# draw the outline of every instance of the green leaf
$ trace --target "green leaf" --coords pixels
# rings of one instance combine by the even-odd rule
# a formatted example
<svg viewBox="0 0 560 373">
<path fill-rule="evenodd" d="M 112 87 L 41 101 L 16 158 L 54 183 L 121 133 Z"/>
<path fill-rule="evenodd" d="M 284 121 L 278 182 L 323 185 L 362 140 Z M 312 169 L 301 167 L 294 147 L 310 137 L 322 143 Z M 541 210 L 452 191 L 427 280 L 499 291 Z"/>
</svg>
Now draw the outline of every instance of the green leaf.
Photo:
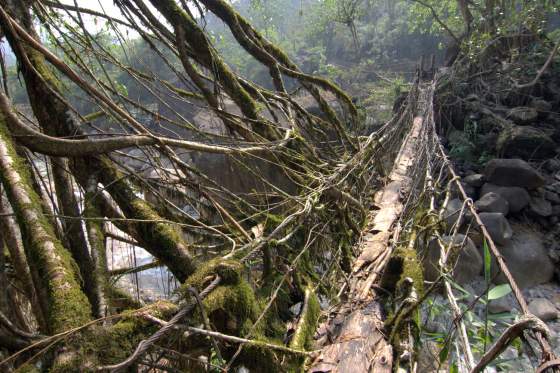
<svg viewBox="0 0 560 373">
<path fill-rule="evenodd" d="M 440 364 L 441 364 L 445 363 L 448 357 L 449 353 L 449 343 L 446 343 L 443 347 L 441 351 L 439 353 L 439 360 Z"/>
<path fill-rule="evenodd" d="M 493 300 L 501 298 L 509 294 L 512 290 L 509 284 L 503 284 L 495 287 L 491 289 L 488 293 L 488 300 Z"/>
</svg>

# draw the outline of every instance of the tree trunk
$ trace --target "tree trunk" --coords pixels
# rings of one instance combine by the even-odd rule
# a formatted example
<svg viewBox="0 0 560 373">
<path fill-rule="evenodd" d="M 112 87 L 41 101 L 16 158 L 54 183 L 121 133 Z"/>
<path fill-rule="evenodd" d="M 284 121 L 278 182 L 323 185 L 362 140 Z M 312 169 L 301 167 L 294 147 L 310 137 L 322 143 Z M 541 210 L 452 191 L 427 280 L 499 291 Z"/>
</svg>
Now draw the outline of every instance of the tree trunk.
<svg viewBox="0 0 560 373">
<path fill-rule="evenodd" d="M 0 177 L 5 188 L 8 199 L 14 210 L 21 232 L 25 251 L 30 265 L 36 268 L 41 284 L 35 283 L 35 287 L 44 287 L 48 302 L 47 317 L 49 332 L 56 333 L 81 325 L 89 320 L 91 314 L 89 304 L 78 283 L 75 270 L 76 265 L 67 251 L 56 238 L 50 225 L 42 214 L 40 199 L 31 185 L 31 178 L 22 161 L 17 154 L 3 117 L 0 117 Z"/>
</svg>

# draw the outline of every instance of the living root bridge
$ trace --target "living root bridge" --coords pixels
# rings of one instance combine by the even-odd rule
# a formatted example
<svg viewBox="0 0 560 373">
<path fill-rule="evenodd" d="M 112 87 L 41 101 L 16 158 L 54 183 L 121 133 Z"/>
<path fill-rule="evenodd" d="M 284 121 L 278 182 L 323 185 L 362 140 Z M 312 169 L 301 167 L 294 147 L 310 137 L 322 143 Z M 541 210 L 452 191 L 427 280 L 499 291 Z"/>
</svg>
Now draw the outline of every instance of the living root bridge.
<svg viewBox="0 0 560 373">
<path fill-rule="evenodd" d="M 374 201 L 377 210 L 371 213 L 368 225 L 358 246 L 362 251 L 354 262 L 350 279 L 343 287 L 342 293 L 347 301 L 333 311 L 334 318 L 329 322 L 334 323 L 344 314 L 344 321 L 337 334 L 331 337 L 333 342 L 322 349 L 320 354 L 313 363 L 309 372 L 393 372 L 393 349 L 384 332 L 384 312 L 380 300 L 373 289 L 392 255 L 400 231 L 399 221 L 407 196 L 411 189 L 411 177 L 420 148 L 420 134 L 424 118 L 415 116 L 418 88 L 413 88 L 407 99 L 408 105 L 402 108 L 400 113 L 390 123 L 394 125 L 401 125 L 409 130 L 394 160 L 392 169 L 383 188 L 377 192 Z"/>
<path fill-rule="evenodd" d="M 0 370 L 40 367 L 56 372 L 102 369 L 231 370 L 243 367 L 256 371 L 300 371 L 310 364 L 314 330 L 321 316 L 320 305 L 338 300 L 333 288 L 349 273 L 371 275 L 380 270 L 388 255 L 361 257 L 362 264 L 352 269 L 353 247 L 365 224 L 373 189 L 381 185 L 384 166 L 393 162 L 415 115 L 417 88 L 397 116 L 378 131 L 364 138 L 351 133 L 357 113 L 349 97 L 330 81 L 305 74 L 276 46 L 270 43 L 225 1 L 188 1 L 207 8 L 226 23 L 243 49 L 269 70 L 273 91 L 242 78 L 221 58 L 201 22 L 184 2 L 131 0 L 116 1 L 122 20 L 119 25 L 139 35 L 143 53 L 156 60 L 171 77 L 162 80 L 155 72 L 129 67 L 128 42 L 111 49 L 85 28 L 80 4 L 51 6 L 53 2 L 0 0 L 0 29 L 15 54 L 33 114 L 25 116 L 17 110 L 7 92 L 0 92 L 0 177 L 10 204 L 6 210 L 15 212 L 24 253 L 20 261 L 0 254 L 26 270 L 32 282 L 11 273 L 11 282 L 28 290 L 19 302 L 0 302 L 0 310 L 17 329 L 0 325 L 0 333 L 23 338 L 24 351 L 0 344 L 0 352 L 9 356 L 0 363 Z M 131 246 L 131 257 L 140 246 L 153 256 L 153 263 L 166 267 L 178 283 L 176 303 L 163 302 L 147 309 L 139 305 L 140 291 L 129 293 L 115 287 L 115 279 L 124 271 L 107 266 L 108 243 L 117 237 Z M 369 305 L 375 277 L 364 277 L 366 283 L 355 281 L 346 290 L 358 296 L 358 323 L 369 322 L 372 338 L 365 345 L 378 343 L 389 366 L 390 348 L 380 333 L 380 307 Z M 228 174 L 246 188 L 233 187 L 192 160 L 201 154 L 218 153 L 234 171 Z M 290 96 L 283 85 L 287 76 L 321 108 L 321 118 L 308 112 Z M 191 124 L 182 108 L 195 106 L 218 121 L 218 132 Z M 114 76 L 125 77 L 143 98 L 136 102 L 115 85 Z M 57 53 L 45 46 L 35 27 L 38 19 Z M 108 24 L 119 43 L 123 34 L 108 15 Z M 391 183 L 384 198 L 396 199 L 400 188 Z M 153 267 L 127 263 L 125 271 L 137 272 Z M 158 103 L 172 114 L 163 115 L 147 106 Z M 342 110 L 338 113 L 325 97 L 332 94 Z M 166 105 L 170 97 L 180 102 L 179 109 Z M 369 309 L 377 315 L 372 324 L 367 317 Z M 73 97 L 86 97 L 84 108 Z M 29 166 L 38 166 L 39 172 L 28 172 Z M 380 215 L 398 218 L 394 212 Z"/>
</svg>

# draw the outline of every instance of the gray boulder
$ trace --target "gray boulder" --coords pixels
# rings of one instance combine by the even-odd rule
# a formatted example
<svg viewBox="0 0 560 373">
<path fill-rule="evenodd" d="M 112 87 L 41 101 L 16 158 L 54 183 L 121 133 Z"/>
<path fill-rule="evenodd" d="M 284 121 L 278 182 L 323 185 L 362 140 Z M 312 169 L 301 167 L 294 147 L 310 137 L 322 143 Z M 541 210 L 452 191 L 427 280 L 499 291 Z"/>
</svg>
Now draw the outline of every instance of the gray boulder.
<svg viewBox="0 0 560 373">
<path fill-rule="evenodd" d="M 556 204 L 560 204 L 560 197 L 557 193 L 546 190 L 544 193 L 544 198 L 552 203 Z"/>
<path fill-rule="evenodd" d="M 538 298 L 531 301 L 528 306 L 531 313 L 543 321 L 548 321 L 555 320 L 558 316 L 558 311 L 555 306 L 550 300 L 543 298 Z"/>
<path fill-rule="evenodd" d="M 455 258 L 453 263 L 448 263 L 449 266 L 454 265 L 453 274 L 454 279 L 460 284 L 465 284 L 470 282 L 479 276 L 483 269 L 483 260 L 478 250 L 471 239 L 462 234 L 457 234 L 452 240 L 452 236 L 443 236 L 442 241 L 446 248 L 452 244 L 450 259 Z M 428 281 L 436 281 L 440 275 L 438 262 L 440 258 L 440 248 L 437 239 L 432 239 L 429 243 L 423 260 L 424 274 L 424 279 Z M 458 255 L 453 255 L 458 252 Z"/>
<path fill-rule="evenodd" d="M 507 117 L 513 121 L 517 124 L 522 125 L 526 125 L 534 123 L 538 117 L 538 113 L 535 108 L 527 107 L 516 107 L 511 109 L 508 113 Z"/>
<path fill-rule="evenodd" d="M 482 174 L 473 174 L 468 176 L 467 176 L 463 179 L 466 184 L 476 188 L 482 187 L 485 181 L 485 176 Z"/>
<path fill-rule="evenodd" d="M 555 193 L 560 194 L 560 182 L 554 182 L 554 183 L 546 185 L 545 185 L 544 189 L 548 191 L 554 192 Z"/>
<path fill-rule="evenodd" d="M 560 171 L 560 160 L 553 158 L 552 158 L 545 161 L 544 166 L 549 172 L 556 172 Z"/>
<path fill-rule="evenodd" d="M 520 225 L 514 227 L 514 234 L 511 240 L 505 245 L 499 248 L 500 252 L 504 259 L 508 267 L 520 288 L 526 288 L 551 281 L 554 275 L 554 265 L 548 255 L 543 243 L 543 239 L 542 235 L 535 231 L 526 228 Z M 496 278 L 496 283 L 506 283 L 506 279 L 494 259 L 492 263 L 492 271 Z"/>
<path fill-rule="evenodd" d="M 502 131 L 499 136 L 496 146 L 498 153 L 506 157 L 519 157 L 523 159 L 545 159 L 555 155 L 556 144 L 552 138 L 548 134 L 541 130 L 530 126 L 513 126 Z"/>
<path fill-rule="evenodd" d="M 483 185 L 481 192 L 483 196 L 488 193 L 493 192 L 498 194 L 508 201 L 509 205 L 509 209 L 510 213 L 515 213 L 519 212 L 529 205 L 530 200 L 530 196 L 528 192 L 524 188 L 518 187 L 509 187 L 499 186 L 489 183 Z"/>
<path fill-rule="evenodd" d="M 505 217 L 509 212 L 509 204 L 507 200 L 500 195 L 494 192 L 489 192 L 481 197 L 475 204 L 475 206 L 479 212 L 489 212 L 502 213 Z"/>
<path fill-rule="evenodd" d="M 456 198 L 450 200 L 445 208 L 444 217 L 447 227 L 450 231 L 456 223 L 461 227 L 465 221 L 465 214 L 460 217 L 461 208 L 463 204 L 460 199 Z M 467 212 L 467 206 L 465 206 L 464 212 Z"/>
<path fill-rule="evenodd" d="M 536 197 L 532 197 L 529 206 L 529 210 L 531 214 L 540 217 L 548 217 L 552 215 L 552 207 L 551 203 L 547 200 L 543 198 Z"/>
<path fill-rule="evenodd" d="M 471 185 L 463 181 L 460 182 L 460 183 L 464 191 L 468 198 L 475 199 L 476 199 L 477 193 L 477 189 Z M 458 198 L 462 200 L 463 196 L 459 188 L 456 183 L 452 183 L 451 188 L 451 194 L 452 198 Z"/>
<path fill-rule="evenodd" d="M 505 186 L 520 187 L 532 189 L 544 185 L 545 181 L 541 174 L 526 162 L 520 159 L 493 159 L 486 164 L 485 173 L 486 180 L 490 183 L 501 186 Z"/>
<path fill-rule="evenodd" d="M 489 234 L 492 239 L 496 244 L 503 245 L 509 242 L 512 237 L 513 233 L 510 225 L 508 221 L 502 213 L 494 213 L 484 212 L 479 214 L 480 218 L 482 222 L 486 228 Z"/>
<path fill-rule="evenodd" d="M 508 312 L 511 312 L 512 310 L 517 308 L 517 303 L 512 293 L 500 298 L 489 301 L 488 306 L 488 311 L 493 314 Z"/>
</svg>

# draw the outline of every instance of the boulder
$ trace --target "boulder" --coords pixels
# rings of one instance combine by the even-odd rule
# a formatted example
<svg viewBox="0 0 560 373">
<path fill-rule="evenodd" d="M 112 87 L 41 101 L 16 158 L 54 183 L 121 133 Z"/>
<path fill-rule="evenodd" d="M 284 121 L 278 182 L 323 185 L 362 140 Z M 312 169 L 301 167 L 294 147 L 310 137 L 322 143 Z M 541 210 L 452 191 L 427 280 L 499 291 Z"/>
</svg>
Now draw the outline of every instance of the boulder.
<svg viewBox="0 0 560 373">
<path fill-rule="evenodd" d="M 546 160 L 544 164 L 545 169 L 552 173 L 554 173 L 560 171 L 560 160 L 553 158 Z"/>
<path fill-rule="evenodd" d="M 554 183 L 546 185 L 545 185 L 544 189 L 548 191 L 554 192 L 555 193 L 560 194 L 560 182 L 554 182 Z"/>
<path fill-rule="evenodd" d="M 546 190 L 544 193 L 544 198 L 554 204 L 560 204 L 560 197 L 557 193 Z"/>
<path fill-rule="evenodd" d="M 468 176 L 467 176 L 463 179 L 466 184 L 476 188 L 482 187 L 485 181 L 485 176 L 482 174 L 473 174 Z"/>
<path fill-rule="evenodd" d="M 484 171 L 486 179 L 490 183 L 501 186 L 514 186 L 532 189 L 544 185 L 545 181 L 542 175 L 524 160 L 518 159 L 492 159 L 487 163 Z"/>
<path fill-rule="evenodd" d="M 545 159 L 555 155 L 556 144 L 550 136 L 543 131 L 533 127 L 527 126 L 513 126 L 502 131 L 500 134 L 496 145 L 498 153 L 506 157 L 519 157 L 523 159 Z"/>
<path fill-rule="evenodd" d="M 519 212 L 529 205 L 530 200 L 530 196 L 528 192 L 524 188 L 518 187 L 507 187 L 499 186 L 489 183 L 483 185 L 481 192 L 481 196 L 491 192 L 494 192 L 498 194 L 508 201 L 509 205 L 509 209 L 510 213 L 515 213 Z"/>
<path fill-rule="evenodd" d="M 490 236 L 495 243 L 499 245 L 503 245 L 509 242 L 512 237 L 513 233 L 510 225 L 508 221 L 502 213 L 492 213 L 484 212 L 479 214 L 480 219 L 486 228 Z"/>
<path fill-rule="evenodd" d="M 552 215 L 552 207 L 551 203 L 547 200 L 543 198 L 536 197 L 532 197 L 529 206 L 529 210 L 532 215 L 540 217 L 548 217 Z"/>
<path fill-rule="evenodd" d="M 474 200 L 477 196 L 477 189 L 469 184 L 463 181 L 459 181 L 464 191 L 468 198 L 470 198 Z M 463 196 L 455 182 L 451 184 L 451 194 L 452 198 L 458 198 L 462 200 Z"/>
<path fill-rule="evenodd" d="M 507 115 L 507 118 L 519 125 L 528 125 L 534 123 L 538 118 L 538 113 L 536 109 L 531 107 L 515 107 L 510 110 Z"/>
<path fill-rule="evenodd" d="M 554 320 L 558 318 L 558 311 L 555 306 L 550 300 L 543 298 L 538 298 L 531 301 L 528 306 L 530 312 L 537 317 L 543 321 L 549 321 Z"/>
<path fill-rule="evenodd" d="M 511 312 L 512 310 L 517 308 L 517 303 L 513 295 L 511 293 L 500 298 L 489 301 L 488 306 L 488 311 L 493 314 L 508 312 Z"/>
<path fill-rule="evenodd" d="M 501 213 L 505 216 L 509 213 L 509 204 L 507 200 L 500 195 L 494 192 L 489 192 L 481 197 L 475 204 L 476 209 L 480 212 Z"/>
<path fill-rule="evenodd" d="M 544 245 L 542 235 L 521 225 L 516 225 L 514 228 L 514 234 L 511 240 L 505 245 L 499 248 L 500 252 L 513 276 L 520 288 L 526 288 L 551 281 L 554 275 L 554 265 L 551 260 Z M 498 265 L 494 259 L 491 265 L 493 275 L 496 276 L 496 283 L 507 283 L 506 279 L 499 269 Z"/>
<path fill-rule="evenodd" d="M 462 234 L 457 234 L 452 240 L 452 236 L 442 236 L 442 242 L 446 247 L 452 243 L 450 259 L 454 260 L 454 263 L 448 262 L 448 265 L 455 265 L 453 272 L 454 279 L 460 284 L 465 284 L 470 282 L 479 276 L 483 269 L 483 260 L 481 255 L 471 239 Z M 437 239 L 432 239 L 429 243 L 423 260 L 424 274 L 424 279 L 428 281 L 436 281 L 440 276 L 438 262 L 440 258 L 440 248 Z M 453 255 L 458 252 L 458 255 Z"/>
<path fill-rule="evenodd" d="M 445 209 L 444 216 L 445 221 L 448 229 L 452 229 L 456 223 L 461 227 L 466 219 L 464 215 L 459 219 L 460 212 L 463 204 L 458 198 L 450 200 L 447 205 Z M 465 205 L 465 212 L 467 211 L 467 207 Z"/>
</svg>

